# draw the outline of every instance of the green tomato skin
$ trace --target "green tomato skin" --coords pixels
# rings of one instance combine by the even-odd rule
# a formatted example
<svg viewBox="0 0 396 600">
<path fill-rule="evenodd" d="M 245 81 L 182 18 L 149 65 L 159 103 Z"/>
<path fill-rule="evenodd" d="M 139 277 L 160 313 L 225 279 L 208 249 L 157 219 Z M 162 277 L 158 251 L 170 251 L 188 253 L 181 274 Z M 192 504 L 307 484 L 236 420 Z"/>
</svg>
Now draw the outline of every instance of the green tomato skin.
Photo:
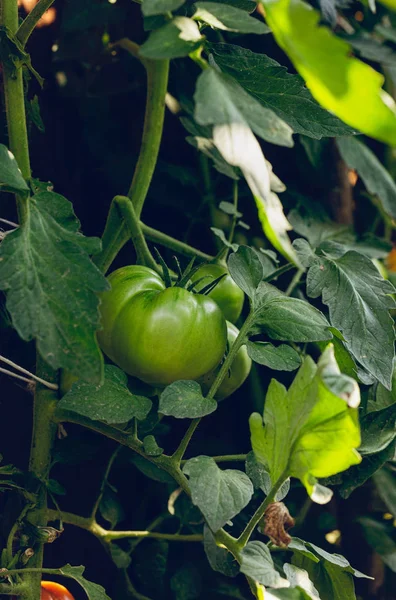
<svg viewBox="0 0 396 600">
<path fill-rule="evenodd" d="M 244 382 L 250 373 L 252 361 L 247 352 L 247 348 L 244 344 L 238 351 L 231 366 L 229 374 L 227 374 L 215 395 L 216 400 L 222 400 L 228 397 L 238 389 Z M 215 369 L 203 376 L 199 382 L 203 389 L 204 393 L 208 392 L 216 377 L 220 369 L 220 365 Z M 227 322 L 228 343 L 231 348 L 240 331 L 231 323 Z"/>
<path fill-rule="evenodd" d="M 98 332 L 98 341 L 103 351 L 120 367 L 129 374 L 151 385 L 163 387 L 177 380 L 195 380 L 219 364 L 225 352 L 227 331 L 225 320 L 221 311 L 214 301 L 206 296 L 192 293 L 177 287 L 166 288 L 160 277 L 149 268 L 134 265 L 119 269 L 110 275 L 111 290 L 103 294 L 100 308 L 102 317 L 102 330 Z"/>
<path fill-rule="evenodd" d="M 209 295 L 219 306 L 223 312 L 225 319 L 235 324 L 241 314 L 244 302 L 244 293 L 237 285 L 231 277 L 226 267 L 219 264 L 207 264 L 198 269 L 191 278 L 192 283 L 203 277 L 207 277 L 195 287 L 198 292 L 207 285 L 225 273 L 227 275 L 220 281 Z"/>
</svg>

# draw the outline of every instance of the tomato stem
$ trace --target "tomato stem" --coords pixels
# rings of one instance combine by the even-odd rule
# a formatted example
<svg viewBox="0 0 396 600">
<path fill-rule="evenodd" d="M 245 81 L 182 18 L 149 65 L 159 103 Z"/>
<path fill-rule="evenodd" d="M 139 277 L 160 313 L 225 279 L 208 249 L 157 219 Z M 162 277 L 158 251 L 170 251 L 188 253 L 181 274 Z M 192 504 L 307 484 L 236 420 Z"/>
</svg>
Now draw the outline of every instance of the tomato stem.
<svg viewBox="0 0 396 600">
<path fill-rule="evenodd" d="M 17 31 L 16 36 L 22 45 L 25 46 L 27 41 L 34 29 L 38 22 L 44 14 L 51 6 L 55 0 L 39 0 L 39 2 L 37 3 L 26 17 L 19 27 Z"/>
</svg>

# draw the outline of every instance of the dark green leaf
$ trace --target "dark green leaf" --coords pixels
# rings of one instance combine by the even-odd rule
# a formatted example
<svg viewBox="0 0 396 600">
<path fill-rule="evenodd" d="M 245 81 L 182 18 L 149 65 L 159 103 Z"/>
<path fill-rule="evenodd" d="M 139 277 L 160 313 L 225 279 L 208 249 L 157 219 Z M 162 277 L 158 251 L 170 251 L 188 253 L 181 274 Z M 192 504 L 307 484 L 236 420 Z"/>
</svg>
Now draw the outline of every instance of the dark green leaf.
<svg viewBox="0 0 396 600">
<path fill-rule="evenodd" d="M 29 188 L 22 175 L 14 156 L 4 144 L 0 144 L 0 188 L 2 191 L 15 192 L 22 192 L 24 193 L 29 192 Z"/>
<path fill-rule="evenodd" d="M 359 522 L 363 529 L 364 534 L 367 541 L 374 550 L 381 558 L 384 563 L 394 572 L 396 572 L 396 542 L 392 536 L 394 530 L 385 523 L 381 523 L 369 517 L 360 517 Z"/>
<path fill-rule="evenodd" d="M 262 264 L 258 255 L 253 249 L 247 246 L 240 246 L 236 252 L 230 254 L 227 265 L 231 276 L 240 288 L 252 299 L 256 290 L 264 275 Z"/>
<path fill-rule="evenodd" d="M 152 404 L 150 400 L 144 397 L 132 395 L 128 389 L 126 374 L 115 366 L 105 365 L 105 380 L 103 385 L 97 386 L 80 381 L 76 382 L 71 389 L 59 402 L 59 408 L 74 412 L 88 417 L 93 420 L 103 421 L 110 424 L 125 424 L 133 418 L 143 420 L 150 411 Z"/>
<path fill-rule="evenodd" d="M 299 354 L 294 349 L 287 345 L 281 345 L 277 347 L 270 343 L 266 342 L 254 342 L 248 341 L 246 345 L 248 353 L 251 359 L 257 363 L 274 370 L 279 370 L 292 371 L 298 368 L 301 364 L 301 359 Z"/>
<path fill-rule="evenodd" d="M 83 575 L 85 568 L 81 566 L 73 566 L 69 565 L 59 568 L 60 574 L 64 575 L 69 578 L 71 578 L 78 582 L 86 594 L 88 599 L 89 600 L 111 600 L 107 595 L 103 587 L 95 583 L 90 582 L 85 579 Z"/>
<path fill-rule="evenodd" d="M 153 480 L 162 483 L 171 484 L 175 483 L 173 477 L 166 472 L 155 464 L 141 456 L 136 454 L 134 454 L 130 457 L 130 461 L 135 465 L 137 469 L 147 477 Z"/>
<path fill-rule="evenodd" d="M 128 569 L 131 563 L 131 558 L 128 553 L 121 549 L 118 545 L 114 543 L 110 543 L 109 548 L 111 557 L 114 563 L 118 569 Z"/>
<path fill-rule="evenodd" d="M 71 204 L 60 195 L 49 192 L 42 192 L 31 197 L 29 215 L 23 225 L 6 236 L 0 247 L 0 288 L 7 292 L 7 308 L 12 317 L 13 323 L 21 338 L 27 341 L 36 338 L 39 352 L 53 368 L 64 368 L 86 380 L 96 383 L 101 381 L 103 374 L 103 358 L 96 341 L 95 333 L 100 324 L 97 293 L 108 289 L 108 284 L 102 274 L 90 260 L 89 254 L 99 251 L 100 243 L 96 238 L 86 238 L 79 233 L 79 222 L 73 212 Z"/>
<path fill-rule="evenodd" d="M 372 151 L 363 143 L 355 138 L 341 138 L 337 140 L 337 144 L 343 159 L 351 169 L 355 169 L 363 181 L 369 193 L 378 197 L 385 213 L 392 218 L 396 219 L 396 185 L 392 177 Z"/>
<path fill-rule="evenodd" d="M 395 471 L 390 467 L 385 466 L 374 474 L 373 478 L 377 488 L 378 493 L 386 505 L 391 514 L 396 515 L 396 482 Z"/>
<path fill-rule="evenodd" d="M 300 554 L 294 554 L 292 561 L 293 565 L 298 567 L 307 571 L 310 578 L 314 583 L 322 599 L 330 598 L 333 600 L 356 600 L 353 578 L 352 575 L 346 572 L 341 568 L 326 561 L 322 561 L 315 563 L 309 559 Z"/>
<path fill-rule="evenodd" d="M 238 245 L 234 243 L 230 243 L 226 237 L 226 236 L 223 230 L 217 228 L 211 227 L 211 231 L 216 235 L 226 247 L 232 249 L 235 253 L 238 249 Z"/>
<path fill-rule="evenodd" d="M 140 48 L 139 54 L 144 58 L 155 59 L 172 59 L 186 56 L 200 46 L 204 39 L 200 33 L 197 24 L 192 20 L 185 17 L 175 17 L 173 20 L 160 28 L 152 31 L 148 39 Z"/>
<path fill-rule="evenodd" d="M 200 385 L 194 381 L 177 381 L 166 387 L 160 395 L 159 412 L 165 415 L 177 418 L 189 418 L 191 419 L 203 417 L 215 411 L 217 407 L 217 403 L 214 399 L 205 398 L 202 394 Z"/>
<path fill-rule="evenodd" d="M 242 510 L 249 502 L 253 494 L 253 486 L 246 474 L 236 470 L 221 470 L 212 458 L 204 456 L 198 456 L 187 461 L 183 468 L 184 474 L 188 474 L 193 503 L 199 507 L 212 531 L 217 531 Z"/>
<path fill-rule="evenodd" d="M 157 443 L 155 437 L 152 435 L 148 435 L 143 439 L 144 451 L 146 455 L 151 456 L 160 456 L 163 452 L 163 448 L 160 448 Z"/>
<path fill-rule="evenodd" d="M 287 69 L 271 58 L 263 54 L 258 54 L 246 49 L 230 44 L 220 43 L 222 44 L 211 44 L 210 49 L 217 63 L 222 70 L 232 76 L 248 93 L 259 101 L 261 105 L 272 110 L 281 118 L 290 125 L 295 133 L 300 133 L 316 139 L 331 136 L 351 135 L 354 131 L 336 117 L 321 107 L 312 97 L 300 76 L 288 74 Z"/>
<path fill-rule="evenodd" d="M 125 516 L 125 512 L 123 508 L 119 498 L 115 491 L 108 485 L 106 485 L 100 504 L 100 512 L 103 518 L 110 523 L 111 528 L 114 529 L 118 523 L 124 520 Z"/>
<path fill-rule="evenodd" d="M 199 571 L 197 567 L 191 564 L 185 564 L 171 577 L 171 587 L 175 600 L 195 600 L 201 597 L 202 587 L 202 579 Z"/>
<path fill-rule="evenodd" d="M 235 31 L 243 33 L 265 34 L 270 32 L 270 28 L 262 22 L 248 15 L 245 11 L 228 4 L 223 4 L 215 2 L 205 2 L 195 2 L 196 11 L 193 18 L 204 22 L 216 29 L 231 31 Z"/>
<path fill-rule="evenodd" d="M 361 419 L 362 441 L 359 451 L 364 455 L 380 452 L 386 448 L 396 437 L 396 404 L 393 404 L 381 410 L 374 411 L 368 414 Z"/>
<path fill-rule="evenodd" d="M 282 578 L 275 568 L 269 549 L 264 543 L 258 541 L 254 541 L 248 543 L 241 552 L 241 560 L 240 569 L 242 573 L 265 586 L 276 588 L 288 587 L 288 581 Z"/>
<path fill-rule="evenodd" d="M 213 570 L 219 572 L 228 577 L 235 577 L 239 572 L 239 566 L 232 554 L 226 549 L 218 546 L 212 533 L 209 528 L 205 524 L 204 531 L 204 547 L 209 563 Z"/>
<path fill-rule="evenodd" d="M 150 594 L 150 597 L 157 598 L 162 596 L 165 588 L 166 581 L 165 576 L 167 571 L 168 565 L 169 544 L 161 540 L 147 540 L 145 543 L 140 545 L 133 555 L 133 562 L 132 564 L 133 572 L 140 589 L 146 594 Z"/>
<path fill-rule="evenodd" d="M 66 491 L 64 487 L 58 481 L 53 479 L 49 479 L 47 483 L 47 488 L 49 492 L 55 495 L 65 495 Z"/>
<path fill-rule="evenodd" d="M 151 16 L 163 14 L 174 11 L 184 4 L 185 0 L 142 0 L 142 11 L 144 16 Z"/>
</svg>

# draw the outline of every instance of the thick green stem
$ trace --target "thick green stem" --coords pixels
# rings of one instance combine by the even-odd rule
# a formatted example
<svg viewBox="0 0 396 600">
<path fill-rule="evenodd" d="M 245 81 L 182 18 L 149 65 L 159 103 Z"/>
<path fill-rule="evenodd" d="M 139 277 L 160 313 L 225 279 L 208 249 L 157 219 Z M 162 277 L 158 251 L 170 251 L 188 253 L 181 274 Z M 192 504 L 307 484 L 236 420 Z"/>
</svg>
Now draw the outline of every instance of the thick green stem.
<svg viewBox="0 0 396 600">
<path fill-rule="evenodd" d="M 44 14 L 51 6 L 55 0 L 39 0 L 39 2 L 35 5 L 31 11 L 24 20 L 20 26 L 17 32 L 17 37 L 21 44 L 25 47 L 27 41 L 34 29 L 38 22 Z"/>
<path fill-rule="evenodd" d="M 150 252 L 144 236 L 133 204 L 127 197 L 121 196 L 116 196 L 113 201 L 117 204 L 126 224 L 133 244 L 136 252 L 137 260 L 137 264 L 141 264 L 151 268 L 160 273 L 161 271 Z"/>
<path fill-rule="evenodd" d="M 141 149 L 128 195 L 134 207 L 137 219 L 140 217 L 157 161 L 162 135 L 165 111 L 165 98 L 167 90 L 169 71 L 169 60 L 145 60 L 144 65 L 147 72 L 147 96 L 145 117 Z M 105 272 L 109 267 L 118 253 L 127 241 L 129 234 L 126 224 L 122 221 L 117 225 L 112 217 L 110 222 L 110 213 L 102 239 L 103 251 L 95 257 L 94 262 Z M 120 40 L 117 45 L 124 48 L 136 56 L 138 46 L 128 40 Z"/>
<path fill-rule="evenodd" d="M 3 81 L 8 133 L 9 145 L 11 151 L 15 157 L 22 174 L 25 179 L 30 179 L 31 175 L 25 110 L 22 67 L 17 68 L 11 65 L 13 61 L 3 61 Z M 7 28 L 10 34 L 15 34 L 18 28 L 18 8 L 16 0 L 3 0 L 0 6 L 1 16 L 1 25 Z M 20 195 L 17 198 L 17 203 L 19 219 L 19 223 L 22 224 L 27 220 L 29 207 L 27 198 Z"/>
<path fill-rule="evenodd" d="M 140 224 L 144 235 L 148 239 L 183 255 L 187 257 L 196 257 L 209 262 L 213 261 L 214 257 L 203 252 L 162 232 L 148 226 L 141 222 Z"/>
<path fill-rule="evenodd" d="M 303 274 L 304 274 L 304 270 L 300 269 L 295 273 L 295 274 L 287 289 L 285 293 L 288 296 L 290 296 L 298 285 Z"/>
<path fill-rule="evenodd" d="M 0 584 L 0 594 L 4 595 L 15 596 L 21 596 L 25 591 L 26 593 L 27 588 L 26 584 L 18 584 L 14 585 L 4 584 Z"/>
</svg>

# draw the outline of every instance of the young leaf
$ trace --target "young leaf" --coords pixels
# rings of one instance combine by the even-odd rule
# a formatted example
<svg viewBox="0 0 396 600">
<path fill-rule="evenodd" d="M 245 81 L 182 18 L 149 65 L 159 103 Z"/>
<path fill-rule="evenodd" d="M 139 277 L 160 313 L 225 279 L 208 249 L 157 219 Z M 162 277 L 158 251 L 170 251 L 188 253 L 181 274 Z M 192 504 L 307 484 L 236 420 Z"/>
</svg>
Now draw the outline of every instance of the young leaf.
<svg viewBox="0 0 396 600">
<path fill-rule="evenodd" d="M 238 564 L 230 552 L 224 548 L 217 546 L 215 539 L 209 528 L 205 524 L 204 529 L 204 549 L 210 565 L 214 571 L 219 572 L 228 577 L 235 577 L 239 572 L 239 568 Z"/>
<path fill-rule="evenodd" d="M 105 365 L 105 380 L 102 386 L 96 386 L 80 381 L 74 384 L 70 391 L 59 401 L 58 408 L 74 412 L 88 417 L 93 420 L 103 421 L 110 424 L 125 424 L 133 418 L 143 420 L 150 411 L 152 404 L 148 398 L 131 394 L 127 386 L 127 375 L 115 366 Z"/>
<path fill-rule="evenodd" d="M 315 298 L 321 294 L 323 302 L 329 306 L 331 324 L 341 331 L 346 341 L 347 348 L 362 366 L 388 389 L 390 389 L 393 368 L 394 346 L 394 325 L 388 310 L 396 305 L 391 295 L 395 290 L 389 281 L 384 280 L 370 259 L 355 251 L 349 251 L 338 258 L 333 258 L 329 255 L 317 256 L 312 253 L 308 258 L 309 266 L 307 277 L 307 291 L 309 296 Z M 308 244 L 303 240 L 296 240 L 294 245 L 301 257 L 303 251 L 308 253 Z"/>
<path fill-rule="evenodd" d="M 216 29 L 244 33 L 263 34 L 271 32 L 269 27 L 259 20 L 252 17 L 242 10 L 228 4 L 220 4 L 216 2 L 204 2 L 195 2 L 196 11 L 193 18 L 204 22 Z"/>
<path fill-rule="evenodd" d="M 287 345 L 281 345 L 277 347 L 268 342 L 254 342 L 248 341 L 246 345 L 248 353 L 251 359 L 257 363 L 274 370 L 279 370 L 292 371 L 300 367 L 301 361 L 300 355 L 292 348 Z"/>
<path fill-rule="evenodd" d="M 381 163 L 374 153 L 363 143 L 354 138 L 341 138 L 336 141 L 342 157 L 350 169 L 355 169 L 363 181 L 369 193 L 378 197 L 385 213 L 390 217 L 396 219 L 396 185 L 390 174 Z"/>
<path fill-rule="evenodd" d="M 158 29 L 152 31 L 148 39 L 140 48 L 139 53 L 142 57 L 152 59 L 172 59 L 186 56 L 199 47 L 205 38 L 201 36 L 200 32 L 197 25 L 193 20 L 181 16 L 175 18 L 170 22 Z"/>
<path fill-rule="evenodd" d="M 20 193 L 21 192 L 25 193 L 29 192 L 29 188 L 22 175 L 14 156 L 4 144 L 0 144 L 0 190 L 4 191 Z"/>
<path fill-rule="evenodd" d="M 55 369 L 65 368 L 77 376 L 94 383 L 100 382 L 103 375 L 103 358 L 95 338 L 95 332 L 100 326 L 98 293 L 108 289 L 108 284 L 103 276 L 90 260 L 89 254 L 99 252 L 100 244 L 96 238 L 87 239 L 79 233 L 79 222 L 73 213 L 72 206 L 63 196 L 49 192 L 41 192 L 31 198 L 29 214 L 23 225 L 6 236 L 0 247 L 0 288 L 7 292 L 7 308 L 12 317 L 13 324 L 22 339 L 27 341 L 35 338 L 40 355 Z"/>
<path fill-rule="evenodd" d="M 162 454 L 163 452 L 163 448 L 160 448 L 157 443 L 155 438 L 153 435 L 149 435 L 144 437 L 143 442 L 145 454 L 149 456 L 158 456 Z"/>
<path fill-rule="evenodd" d="M 59 570 L 61 574 L 78 582 L 86 594 L 88 600 L 111 600 L 109 596 L 106 593 L 103 587 L 95 583 L 86 580 L 83 575 L 85 568 L 81 566 L 72 566 L 68 564 L 60 568 Z"/>
<path fill-rule="evenodd" d="M 276 61 L 264 54 L 255 53 L 247 49 L 227 43 L 216 43 L 209 46 L 217 65 L 226 73 L 233 77 L 243 88 L 263 106 L 272 110 L 282 119 L 292 127 L 293 131 L 316 139 L 327 137 L 349 135 L 355 133 L 352 129 L 318 104 L 305 86 L 302 78 L 298 75 L 292 75 L 288 73 L 286 67 L 282 66 Z"/>
<path fill-rule="evenodd" d="M 258 286 L 262 280 L 264 275 L 262 264 L 258 255 L 253 249 L 247 246 L 240 246 L 237 251 L 230 254 L 227 265 L 231 276 L 240 288 L 252 299 Z"/>
<path fill-rule="evenodd" d="M 254 413 L 250 419 L 252 447 L 258 461 L 262 463 L 270 475 L 272 483 L 291 476 L 299 478 L 314 501 L 321 503 L 330 499 L 325 489 L 317 485 L 316 477 L 326 477 L 344 470 L 351 465 L 359 463 L 361 459 L 356 449 L 360 444 L 360 434 L 356 407 L 359 402 L 359 389 L 355 381 L 341 374 L 335 361 L 331 344 L 323 354 L 316 366 L 310 357 L 307 357 L 288 390 L 276 380 L 272 380 L 266 397 L 264 413 L 264 426 L 261 415 Z"/>
<path fill-rule="evenodd" d="M 288 581 L 281 577 L 275 567 L 268 547 L 263 543 L 259 541 L 252 541 L 247 544 L 241 552 L 241 558 L 240 569 L 242 573 L 263 585 L 273 588 L 280 588 L 289 587 Z"/>
<path fill-rule="evenodd" d="M 396 145 L 396 113 L 394 100 L 381 89 L 384 78 L 368 65 L 349 55 L 349 45 L 335 36 L 328 28 L 318 25 L 320 14 L 309 5 L 299 0 L 281 0 L 274 2 L 263 0 L 266 13 L 266 19 L 279 45 L 289 56 L 297 70 L 304 78 L 313 96 L 325 107 L 351 126 L 368 135 L 392 145 Z"/>
<path fill-rule="evenodd" d="M 142 12 L 145 17 L 158 15 L 163 14 L 174 11 L 184 4 L 185 0 L 142 0 Z"/>
<path fill-rule="evenodd" d="M 216 532 L 241 511 L 249 502 L 253 494 L 253 485 L 245 473 L 237 470 L 221 470 L 212 458 L 204 456 L 198 456 L 187 461 L 182 471 L 188 476 L 192 495 L 192 501 L 200 509 L 212 531 Z"/>
<path fill-rule="evenodd" d="M 194 381 L 178 381 L 171 384 L 164 389 L 160 396 L 159 406 L 158 411 L 165 415 L 181 419 L 188 418 L 193 419 L 205 416 L 215 411 L 217 407 L 217 402 L 213 399 L 204 398 L 200 385 Z"/>
</svg>

